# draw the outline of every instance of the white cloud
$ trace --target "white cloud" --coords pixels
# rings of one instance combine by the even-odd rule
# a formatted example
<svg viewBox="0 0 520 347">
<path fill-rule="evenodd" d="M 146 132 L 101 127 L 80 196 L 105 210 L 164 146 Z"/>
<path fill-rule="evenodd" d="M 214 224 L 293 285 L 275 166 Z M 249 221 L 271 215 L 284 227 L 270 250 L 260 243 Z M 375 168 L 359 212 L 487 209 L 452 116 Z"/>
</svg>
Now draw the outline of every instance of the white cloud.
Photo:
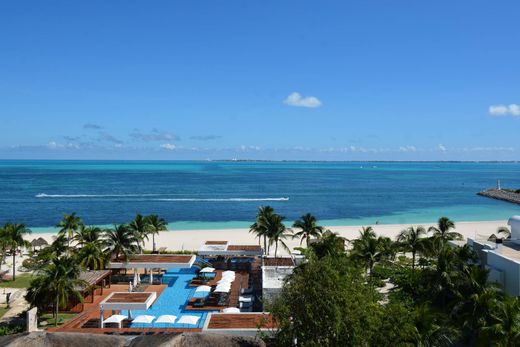
<svg viewBox="0 0 520 347">
<path fill-rule="evenodd" d="M 514 116 L 520 116 L 520 105 L 516 104 L 505 105 L 499 104 L 501 105 L 491 105 L 489 108 L 489 114 L 493 116 L 505 116 L 509 115 Z"/>
<path fill-rule="evenodd" d="M 304 97 L 300 94 L 296 92 L 292 92 L 283 102 L 286 104 L 292 106 L 300 107 L 315 108 L 319 107 L 322 105 L 321 101 L 317 98 L 313 96 L 310 96 Z"/>
<path fill-rule="evenodd" d="M 399 151 L 402 152 L 415 152 L 417 150 L 415 146 L 401 146 L 400 148 L 399 146 Z"/>
<path fill-rule="evenodd" d="M 438 150 L 442 152 L 446 152 L 446 150 L 447 150 L 445 146 L 441 144 L 440 143 L 437 147 Z"/>
<path fill-rule="evenodd" d="M 177 147 L 176 146 L 175 144 L 166 143 L 161 145 L 160 144 L 160 148 L 167 150 L 173 150 Z"/>
</svg>

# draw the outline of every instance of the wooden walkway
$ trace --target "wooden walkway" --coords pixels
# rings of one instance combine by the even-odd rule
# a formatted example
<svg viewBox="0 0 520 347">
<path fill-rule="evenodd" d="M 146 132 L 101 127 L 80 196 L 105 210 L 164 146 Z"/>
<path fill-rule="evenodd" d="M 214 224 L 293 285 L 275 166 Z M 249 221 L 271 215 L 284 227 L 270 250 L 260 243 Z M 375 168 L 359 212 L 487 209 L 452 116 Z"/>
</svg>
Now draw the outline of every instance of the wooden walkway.
<svg viewBox="0 0 520 347">
<path fill-rule="evenodd" d="M 269 328 L 274 328 L 275 326 L 274 322 L 270 314 L 260 313 L 252 314 L 212 314 L 208 325 L 208 329 L 246 329 Z"/>
</svg>

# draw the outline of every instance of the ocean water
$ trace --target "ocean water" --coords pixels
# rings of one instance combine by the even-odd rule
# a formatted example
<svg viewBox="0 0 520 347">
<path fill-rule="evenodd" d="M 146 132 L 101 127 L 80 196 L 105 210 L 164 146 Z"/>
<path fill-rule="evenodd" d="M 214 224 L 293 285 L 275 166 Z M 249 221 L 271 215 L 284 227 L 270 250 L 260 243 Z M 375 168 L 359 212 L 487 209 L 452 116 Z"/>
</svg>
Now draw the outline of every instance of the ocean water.
<svg viewBox="0 0 520 347">
<path fill-rule="evenodd" d="M 442 215 L 458 221 L 491 220 L 505 219 L 520 212 L 520 206 L 477 196 L 477 191 L 494 186 L 499 178 L 504 187 L 520 188 L 520 163 L 428 162 L 239 162 L 195 161 L 22 161 L 2 160 L 0 164 L 0 224 L 9 221 L 25 223 L 35 231 L 49 231 L 59 220 L 64 212 L 76 212 L 86 223 L 94 225 L 108 225 L 127 222 L 137 214 L 158 214 L 168 220 L 172 229 L 203 229 L 245 227 L 251 224 L 260 205 L 270 205 L 286 217 L 289 223 L 306 212 L 314 213 L 325 225 L 364 225 L 378 223 L 405 223 L 432 222 Z"/>
</svg>

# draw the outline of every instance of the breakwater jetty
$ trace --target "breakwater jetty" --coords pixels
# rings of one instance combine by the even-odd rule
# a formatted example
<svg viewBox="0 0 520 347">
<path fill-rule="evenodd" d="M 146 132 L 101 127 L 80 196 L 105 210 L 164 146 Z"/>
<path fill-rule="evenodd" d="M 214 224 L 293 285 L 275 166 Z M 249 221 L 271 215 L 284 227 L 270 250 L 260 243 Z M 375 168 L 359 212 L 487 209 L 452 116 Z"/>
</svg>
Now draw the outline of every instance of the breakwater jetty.
<svg viewBox="0 0 520 347">
<path fill-rule="evenodd" d="M 513 203 L 520 204 L 520 194 L 516 191 L 505 189 L 489 189 L 476 193 L 479 195 L 499 200 L 501 200 Z"/>
</svg>

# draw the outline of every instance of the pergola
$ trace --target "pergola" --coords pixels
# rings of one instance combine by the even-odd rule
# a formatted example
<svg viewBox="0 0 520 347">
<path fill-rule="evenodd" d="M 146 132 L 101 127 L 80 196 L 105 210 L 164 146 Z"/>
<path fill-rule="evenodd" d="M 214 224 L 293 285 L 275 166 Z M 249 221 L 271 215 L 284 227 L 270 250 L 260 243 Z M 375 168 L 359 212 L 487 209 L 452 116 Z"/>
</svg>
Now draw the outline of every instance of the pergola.
<svg viewBox="0 0 520 347">
<path fill-rule="evenodd" d="M 104 328 L 104 314 L 105 310 L 120 311 L 127 310 L 129 314 L 129 319 L 131 319 L 131 310 L 145 310 L 149 308 L 156 299 L 158 293 L 154 292 L 113 292 L 105 299 L 100 304 L 100 328 Z"/>
<path fill-rule="evenodd" d="M 259 256 L 263 254 L 261 246 L 257 245 L 231 245 L 226 241 L 206 241 L 200 248 L 198 252 L 199 256 Z"/>
<path fill-rule="evenodd" d="M 131 255 L 125 259 L 114 260 L 108 265 L 112 269 L 133 269 L 134 271 L 137 269 L 150 269 L 150 283 L 153 283 L 153 269 L 170 268 L 190 268 L 194 264 L 196 257 L 195 255 L 186 255 L 152 254 L 137 254 L 135 255 Z"/>
</svg>

